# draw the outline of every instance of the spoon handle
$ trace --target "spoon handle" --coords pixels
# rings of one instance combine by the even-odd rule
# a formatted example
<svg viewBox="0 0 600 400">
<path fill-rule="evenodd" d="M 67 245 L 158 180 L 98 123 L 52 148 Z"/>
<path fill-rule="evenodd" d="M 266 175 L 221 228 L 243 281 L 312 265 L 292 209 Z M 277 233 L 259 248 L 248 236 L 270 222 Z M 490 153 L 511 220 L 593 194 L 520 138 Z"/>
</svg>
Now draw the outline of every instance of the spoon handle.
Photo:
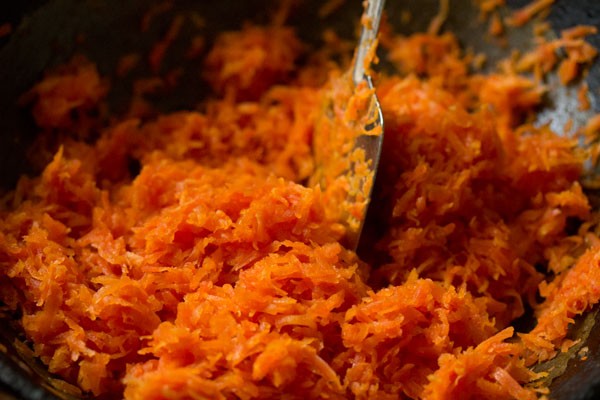
<svg viewBox="0 0 600 400">
<path fill-rule="evenodd" d="M 376 38 L 379 27 L 380 21 L 384 6 L 385 0 L 366 0 L 366 4 L 362 20 L 361 19 L 362 29 L 356 56 L 354 60 L 353 73 L 353 79 L 355 86 L 365 78 L 365 59 L 369 50 Z"/>
</svg>

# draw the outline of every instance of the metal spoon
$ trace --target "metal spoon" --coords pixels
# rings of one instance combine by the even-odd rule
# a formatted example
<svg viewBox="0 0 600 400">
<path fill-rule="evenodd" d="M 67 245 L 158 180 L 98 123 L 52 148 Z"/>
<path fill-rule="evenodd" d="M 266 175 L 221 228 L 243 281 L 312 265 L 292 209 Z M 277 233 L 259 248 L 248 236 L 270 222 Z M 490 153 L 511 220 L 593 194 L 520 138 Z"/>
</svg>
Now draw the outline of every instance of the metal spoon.
<svg viewBox="0 0 600 400">
<path fill-rule="evenodd" d="M 346 74 L 331 81 L 329 91 L 326 95 L 326 104 L 313 137 L 313 150 L 316 165 L 315 172 L 309 182 L 320 186 L 339 206 L 340 221 L 346 226 L 345 245 L 352 250 L 357 250 L 379 162 L 383 138 L 383 116 L 370 76 L 368 75 L 384 4 L 384 0 L 367 0 L 362 19 L 362 31 L 350 70 Z M 348 112 L 351 102 L 364 102 L 366 107 L 358 108 L 362 113 L 349 119 Z"/>
</svg>

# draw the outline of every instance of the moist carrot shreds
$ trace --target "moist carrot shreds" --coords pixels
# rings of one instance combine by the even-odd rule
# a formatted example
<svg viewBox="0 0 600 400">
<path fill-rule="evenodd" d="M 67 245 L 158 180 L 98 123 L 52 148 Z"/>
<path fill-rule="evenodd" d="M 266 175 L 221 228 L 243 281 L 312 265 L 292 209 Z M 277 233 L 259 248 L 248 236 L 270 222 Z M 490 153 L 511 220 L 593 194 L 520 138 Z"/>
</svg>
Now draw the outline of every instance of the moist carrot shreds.
<svg viewBox="0 0 600 400">
<path fill-rule="evenodd" d="M 561 31 L 561 38 L 549 40 L 542 36 L 538 37 L 539 45 L 531 51 L 521 57 L 517 64 L 517 70 L 522 71 L 533 71 L 539 81 L 558 64 L 558 76 L 562 84 L 566 84 L 570 83 L 580 76 L 583 69 L 591 63 L 597 55 L 597 49 L 583 39 L 587 36 L 597 33 L 597 28 L 593 26 L 580 25 L 575 27 Z M 563 50 L 567 56 L 561 60 L 558 54 L 558 50 Z"/>
<path fill-rule="evenodd" d="M 269 87 L 280 82 L 290 76 L 295 69 L 295 62 L 302 50 L 302 45 L 291 28 L 274 26 L 266 28 L 249 26 L 241 32 L 227 32 L 220 35 L 215 46 L 206 58 L 206 78 L 216 92 L 226 96 L 233 96 L 239 100 L 255 100 Z"/>
<path fill-rule="evenodd" d="M 421 398 L 429 375 L 437 369 L 437 361 L 440 356 L 457 348 L 472 346 L 487 338 L 495 332 L 494 323 L 486 312 L 486 299 L 475 298 L 464 289 L 457 290 L 453 287 L 446 287 L 427 279 L 418 279 L 414 270 L 404 284 L 370 293 L 362 302 L 349 310 L 345 317 L 345 323 L 342 327 L 342 340 L 348 350 L 337 358 L 334 362 L 350 364 L 345 378 L 348 386 L 356 398 L 369 398 L 386 395 L 392 397 L 399 391 L 412 398 Z M 367 375 L 371 378 L 367 382 L 362 378 Z"/>
<path fill-rule="evenodd" d="M 540 14 L 548 12 L 551 6 L 555 0 L 535 0 L 520 9 L 514 11 L 509 19 L 509 23 L 515 26 L 521 26 L 525 24 L 533 18 Z"/>
<path fill-rule="evenodd" d="M 521 349 L 518 344 L 504 342 L 513 335 L 513 328 L 507 328 L 482 342 L 474 348 L 469 348 L 458 355 L 450 354 L 445 354 L 440 357 L 440 368 L 430 376 L 423 398 L 432 400 L 457 398 L 472 399 L 486 398 L 491 399 L 503 399 L 507 398 L 523 400 L 536 399 L 537 394 L 524 388 L 519 384 L 518 379 L 526 380 L 533 378 L 537 375 L 528 370 L 519 358 Z M 466 369 L 473 372 L 468 375 L 463 373 Z"/>
<path fill-rule="evenodd" d="M 81 56 L 76 56 L 67 64 L 63 65 L 48 73 L 48 76 L 21 97 L 21 103 L 34 103 L 32 113 L 36 123 L 41 129 L 55 129 L 77 131 L 86 131 L 91 129 L 90 125 L 97 118 L 93 118 L 108 90 L 108 84 L 100 77 L 95 65 Z"/>
<path fill-rule="evenodd" d="M 583 313 L 600 300 L 600 253 L 597 244 L 583 254 L 572 268 L 561 272 L 553 282 L 541 284 L 540 294 L 547 299 L 537 310 L 537 324 L 532 331 L 521 335 L 526 346 L 531 353 L 529 362 L 540 359 L 544 360 L 552 358 L 556 351 L 554 344 L 561 341 L 567 334 L 568 324 L 572 322 L 574 317 Z"/>
<path fill-rule="evenodd" d="M 215 91 L 199 109 L 155 116 L 143 95 L 168 82 L 156 77 L 138 81 L 128 115 L 103 118 L 97 113 L 109 89 L 91 62 L 79 58 L 50 73 L 24 97 L 40 129 L 66 134 L 89 129 L 96 141 L 66 140 L 38 177 L 21 179 L 0 210 L 0 299 L 16 316 L 35 353 L 52 373 L 92 394 L 125 399 L 258 398 L 312 398 L 535 399 L 541 392 L 529 367 L 572 343 L 565 340 L 571 320 L 600 301 L 595 216 L 580 183 L 585 159 L 597 157 L 597 147 L 588 152 L 578 149 L 576 140 L 556 135 L 549 127 L 529 124 L 546 89 L 508 67 L 488 76 L 470 72 L 472 57 L 464 54 L 450 33 L 397 37 L 390 34 L 382 40 L 399 72 L 393 76 L 379 76 L 377 90 L 385 118 L 385 143 L 371 218 L 379 222 L 369 252 L 370 265 L 339 244 L 345 232 L 328 189 L 302 185 L 313 174 L 312 138 L 325 95 L 324 77 L 343 69 L 328 58 L 340 54 L 340 49 L 327 47 L 301 65 L 299 56 L 307 47 L 287 27 L 246 25 L 242 30 L 223 33 L 207 51 L 203 73 Z M 563 47 L 580 68 L 593 55 L 580 39 L 592 30 L 583 28 L 566 32 L 557 44 L 540 43 L 544 52 Z M 539 52 L 523 60 L 522 70 L 548 72 L 560 61 L 558 54 L 549 66 Z M 530 332 L 515 332 L 512 323 L 529 305 L 538 319 Z M 503 1 L 480 1 L 483 11 L 494 13 Z M 583 132 L 590 143 L 599 123 L 594 118 Z M 336 36 L 328 34 L 325 43 L 342 43 Z M 124 60 L 123 74 L 135 64 Z M 171 7 L 166 1 L 154 14 Z M 142 23 L 147 30 L 152 14 Z"/>
<path fill-rule="evenodd" d="M 6 37 L 7 36 L 11 34 L 13 30 L 12 24 L 8 23 L 4 23 L 0 25 L 0 38 Z"/>
</svg>

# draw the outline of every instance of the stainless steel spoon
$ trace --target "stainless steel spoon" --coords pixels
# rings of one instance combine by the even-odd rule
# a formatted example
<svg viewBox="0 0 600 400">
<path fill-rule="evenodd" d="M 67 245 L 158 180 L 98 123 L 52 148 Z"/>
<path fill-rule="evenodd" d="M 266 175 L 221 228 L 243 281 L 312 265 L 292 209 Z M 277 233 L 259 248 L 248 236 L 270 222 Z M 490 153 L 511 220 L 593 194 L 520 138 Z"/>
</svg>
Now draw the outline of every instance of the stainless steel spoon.
<svg viewBox="0 0 600 400">
<path fill-rule="evenodd" d="M 357 250 L 379 162 L 383 138 L 383 116 L 369 72 L 376 44 L 376 39 L 385 0 L 367 0 L 362 18 L 362 31 L 350 70 L 344 75 L 333 82 L 328 94 L 322 117 L 319 121 L 313 137 L 313 149 L 316 167 L 309 183 L 320 184 L 324 192 L 333 191 L 335 200 L 339 199 L 340 219 L 346 228 L 345 245 L 352 250 Z M 357 100 L 369 103 L 362 109 L 361 114 L 349 122 L 346 111 L 350 102 Z M 345 95 L 338 94 L 345 91 Z"/>
</svg>

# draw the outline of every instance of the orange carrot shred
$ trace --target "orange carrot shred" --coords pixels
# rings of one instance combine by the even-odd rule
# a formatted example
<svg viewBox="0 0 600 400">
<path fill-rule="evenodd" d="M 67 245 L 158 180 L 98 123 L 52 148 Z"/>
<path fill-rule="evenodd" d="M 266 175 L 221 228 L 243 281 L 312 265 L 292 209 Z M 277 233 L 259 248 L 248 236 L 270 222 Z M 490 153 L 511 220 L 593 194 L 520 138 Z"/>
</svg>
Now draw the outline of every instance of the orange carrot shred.
<svg viewBox="0 0 600 400">
<path fill-rule="evenodd" d="M 4 24 L 0 24 L 0 38 L 2 38 L 11 34 L 13 29 L 12 26 L 12 24 L 8 23 L 2 23 Z"/>
<path fill-rule="evenodd" d="M 384 22 L 381 43 L 399 73 L 387 77 L 373 73 L 385 119 L 385 145 L 381 156 L 380 175 L 366 229 L 364 260 L 342 245 L 347 228 L 338 220 L 343 205 L 335 191 L 353 184 L 341 179 L 324 188 L 306 183 L 319 167 L 313 154 L 321 151 L 334 157 L 347 149 L 332 136 L 314 137 L 323 126 L 319 116 L 332 96 L 346 101 L 328 110 L 348 124 L 357 121 L 374 91 L 363 84 L 356 88 L 344 84 L 341 65 L 349 60 L 353 45 L 330 30 L 323 34 L 324 49 L 309 52 L 293 29 L 283 25 L 294 3 L 284 0 L 271 25 L 251 25 L 219 34 L 212 44 L 202 34 L 191 38 L 185 58 L 202 58 L 202 74 L 213 91 L 195 110 L 160 113 L 151 98 L 186 81 L 180 66 L 171 69 L 163 60 L 187 20 L 202 30 L 202 17 L 177 15 L 148 55 L 152 75 L 134 80 L 132 100 L 124 115 L 105 115 L 108 86 L 93 63 L 79 56 L 50 72 L 22 97 L 42 133 L 59 133 L 59 147 L 44 150 L 53 155 L 37 178 L 23 177 L 0 206 L 0 300 L 16 317 L 32 348 L 25 347 L 63 381 L 55 386 L 88 395 L 135 400 L 159 398 L 297 398 L 534 399 L 547 392 L 529 367 L 575 345 L 567 331 L 574 320 L 600 302 L 600 239 L 596 236 L 598 217 L 587 196 L 586 162 L 598 163 L 600 116 L 592 117 L 575 137 L 553 133 L 551 126 L 532 124 L 545 96 L 544 77 L 555 69 L 564 85 L 580 78 L 597 54 L 585 38 L 596 30 L 585 26 L 565 30 L 557 40 L 540 40 L 533 51 L 501 63 L 495 73 L 472 71 L 486 62 L 483 56 L 463 51 L 453 33 L 439 33 L 450 9 L 444 0 L 429 32 L 400 37 Z M 504 0 L 477 0 L 483 16 L 490 19 L 490 34 L 501 34 L 505 26 L 499 16 Z M 520 25 L 546 10 L 553 1 L 539 0 L 513 14 L 513 23 Z M 170 10 L 172 1 L 155 5 L 142 17 L 142 31 L 152 30 L 152 20 Z M 137 52 L 124 55 L 114 70 L 117 77 L 129 75 L 140 60 Z M 533 330 L 515 333 L 513 322 L 533 308 L 537 321 Z M 582 110 L 590 108 L 586 84 L 581 85 L 578 96 Z M 321 11 L 327 14 L 341 2 L 332 0 Z M 345 132 L 340 124 L 328 133 Z M 358 151 L 350 161 L 363 161 Z M 348 215 L 362 211 L 348 206 Z"/>
</svg>

